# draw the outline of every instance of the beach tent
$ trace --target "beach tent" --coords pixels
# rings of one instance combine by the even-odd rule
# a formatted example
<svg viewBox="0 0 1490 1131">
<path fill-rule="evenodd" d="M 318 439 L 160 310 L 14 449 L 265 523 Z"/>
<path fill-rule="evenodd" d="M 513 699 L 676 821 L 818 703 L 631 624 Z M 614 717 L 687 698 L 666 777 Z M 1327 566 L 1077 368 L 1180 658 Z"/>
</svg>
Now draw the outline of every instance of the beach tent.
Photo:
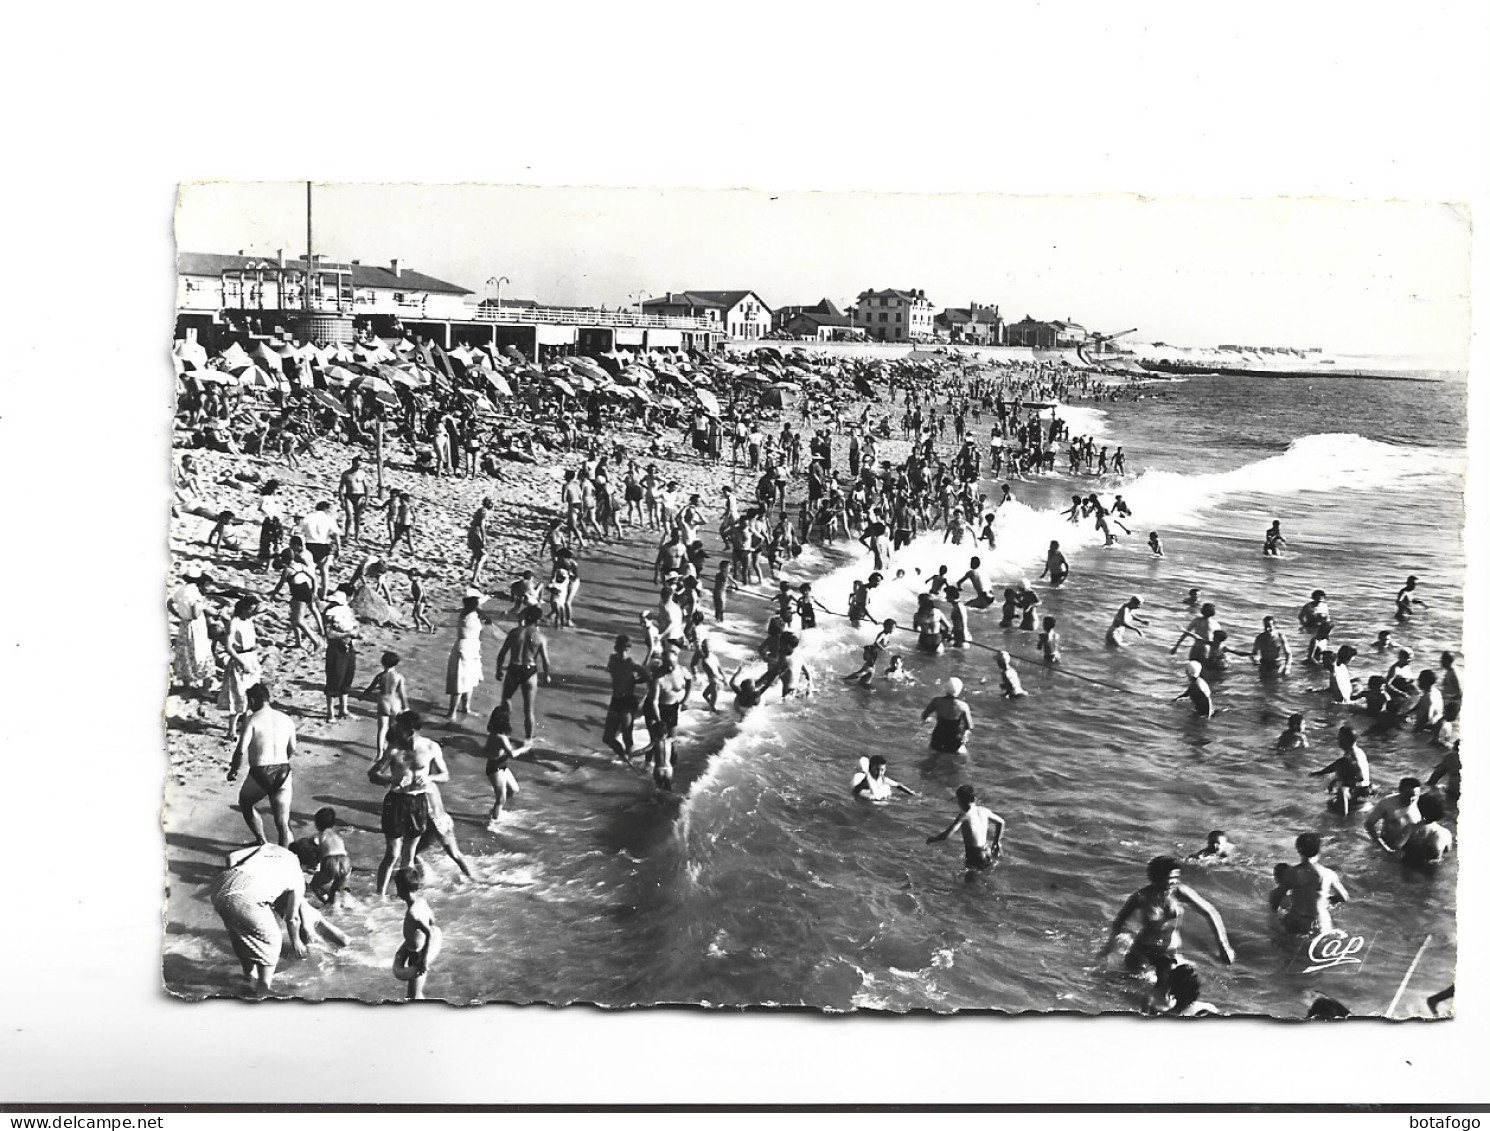
<svg viewBox="0 0 1490 1131">
<path fill-rule="evenodd" d="M 182 365 L 178 371 L 185 369 L 206 369 L 208 357 L 206 349 L 197 342 L 183 339 L 175 342 L 173 346 L 173 357 Z"/>
<path fill-rule="evenodd" d="M 795 395 L 793 391 L 779 386 L 773 386 L 764 390 L 761 397 L 761 405 L 767 408 L 784 409 L 789 408 L 795 401 Z"/>
</svg>

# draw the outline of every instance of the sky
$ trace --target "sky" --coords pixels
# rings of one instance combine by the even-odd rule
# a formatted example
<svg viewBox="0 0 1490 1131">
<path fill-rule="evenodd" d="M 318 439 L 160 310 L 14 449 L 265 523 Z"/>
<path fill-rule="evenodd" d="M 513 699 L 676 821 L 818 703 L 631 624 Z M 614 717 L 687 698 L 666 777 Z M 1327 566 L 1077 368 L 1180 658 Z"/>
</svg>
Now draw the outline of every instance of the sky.
<svg viewBox="0 0 1490 1131">
<path fill-rule="evenodd" d="M 1107 334 L 1136 327 L 1133 339 L 1197 346 L 1227 343 L 1321 348 L 1336 353 L 1408 355 L 1462 367 L 1468 357 L 1470 228 L 1467 211 L 1450 205 L 1318 198 L 1226 198 L 902 193 L 339 183 L 315 186 L 315 249 L 335 259 L 382 263 L 399 256 L 408 266 L 486 295 L 487 280 L 504 275 L 503 295 L 560 304 L 619 306 L 646 295 L 689 289 L 754 289 L 771 307 L 830 299 L 842 305 L 867 288 L 923 289 L 936 306 L 998 305 L 1006 318 L 1070 319 Z M 192 251 L 304 254 L 305 183 L 208 182 L 182 186 L 177 213 L 177 247 Z"/>
</svg>

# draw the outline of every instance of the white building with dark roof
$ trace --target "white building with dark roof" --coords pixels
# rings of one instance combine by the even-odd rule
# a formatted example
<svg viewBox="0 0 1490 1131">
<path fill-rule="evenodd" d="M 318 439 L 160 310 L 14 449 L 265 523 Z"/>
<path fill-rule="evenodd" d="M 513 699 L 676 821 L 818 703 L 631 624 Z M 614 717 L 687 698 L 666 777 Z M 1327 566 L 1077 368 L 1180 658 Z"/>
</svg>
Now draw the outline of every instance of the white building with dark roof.
<svg viewBox="0 0 1490 1131">
<path fill-rule="evenodd" d="M 644 300 L 641 305 L 644 313 L 663 316 L 705 319 L 720 326 L 727 339 L 748 340 L 765 338 L 772 331 L 772 310 L 755 292 L 747 290 L 689 290 L 682 292 L 672 292 Z"/>
</svg>

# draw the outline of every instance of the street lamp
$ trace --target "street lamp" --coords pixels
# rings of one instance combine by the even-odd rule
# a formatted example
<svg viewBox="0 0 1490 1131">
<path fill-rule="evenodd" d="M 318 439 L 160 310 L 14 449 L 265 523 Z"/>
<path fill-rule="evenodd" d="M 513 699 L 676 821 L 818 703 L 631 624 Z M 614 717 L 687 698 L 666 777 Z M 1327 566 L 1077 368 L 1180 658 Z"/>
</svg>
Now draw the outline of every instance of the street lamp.
<svg viewBox="0 0 1490 1131">
<path fill-rule="evenodd" d="M 500 311 L 500 299 L 501 287 L 504 282 L 510 284 L 510 279 L 505 276 L 498 276 L 487 279 L 487 286 L 495 285 L 496 289 L 496 307 Z"/>
<path fill-rule="evenodd" d="M 651 293 L 644 290 L 638 290 L 629 294 L 628 297 L 632 299 L 636 302 L 637 308 L 639 314 L 643 313 L 642 303 L 646 300 L 652 297 Z"/>
</svg>

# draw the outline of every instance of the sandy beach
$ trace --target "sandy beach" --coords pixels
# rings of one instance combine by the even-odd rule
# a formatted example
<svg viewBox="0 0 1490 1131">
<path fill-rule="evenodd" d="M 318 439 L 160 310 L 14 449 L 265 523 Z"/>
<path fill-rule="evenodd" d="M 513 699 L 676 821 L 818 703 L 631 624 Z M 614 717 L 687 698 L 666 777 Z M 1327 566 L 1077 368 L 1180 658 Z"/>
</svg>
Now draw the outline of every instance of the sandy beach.
<svg viewBox="0 0 1490 1131">
<path fill-rule="evenodd" d="M 591 849 L 571 841 L 540 846 L 510 822 L 494 835 L 486 826 L 492 791 L 483 773 L 485 722 L 501 691 L 492 674 L 503 636 L 516 623 L 508 614 L 507 586 L 524 568 L 546 577 L 538 560 L 541 537 L 557 509 L 564 468 L 578 464 L 581 454 L 533 465 L 510 464 L 502 477 L 439 478 L 414 470 L 408 452 L 393 446 L 388 455 L 384 485 L 412 492 L 418 512 L 413 558 L 405 550 L 388 557 L 395 608 L 408 612 L 408 567 L 426 569 L 432 632 L 363 623 L 358 648 L 357 689 L 374 676 L 384 649 L 399 653 L 413 708 L 425 715 L 425 735 L 441 744 L 452 772 L 441 792 L 480 884 L 504 885 L 503 862 L 518 848 L 570 853 Z M 572 807 L 594 812 L 652 806 L 655 821 L 626 821 L 623 839 L 607 841 L 604 851 L 644 854 L 652 841 L 666 836 L 676 805 L 658 797 L 648 772 L 625 767 L 599 740 L 610 691 L 604 661 L 618 632 L 639 640 L 637 612 L 656 603 L 652 569 L 660 534 L 628 527 L 622 540 L 591 545 L 579 555 L 583 580 L 572 629 L 545 628 L 555 677 L 539 694 L 539 728 L 533 747 L 514 764 L 522 788 L 514 812 L 540 811 L 558 825 Z M 237 809 L 237 784 L 224 781 L 232 747 L 226 736 L 227 712 L 212 699 L 172 693 L 164 708 L 169 765 L 162 815 L 167 848 L 163 978 L 170 992 L 190 997 L 251 993 L 233 961 L 226 932 L 206 897 L 225 854 L 252 841 Z M 348 720 L 325 719 L 323 653 L 287 647 L 287 603 L 281 593 L 257 617 L 265 684 L 297 727 L 298 755 L 294 760 L 294 836 L 314 833 L 313 815 L 322 805 L 336 808 L 355 871 L 335 920 L 353 936 L 349 949 L 379 947 L 393 954 L 402 904 L 380 904 L 370 890 L 384 844 L 377 821 L 383 790 L 365 779 L 374 757 L 375 711 L 370 699 L 353 697 Z M 364 449 L 326 440 L 292 472 L 276 460 L 195 450 L 203 501 L 211 509 L 253 515 L 258 482 L 277 477 L 286 512 L 295 517 L 334 497 L 340 474 Z M 454 721 L 446 720 L 445 671 L 465 581 L 467 523 L 485 495 L 496 502 L 482 613 L 495 622 L 483 632 L 483 681 L 472 696 L 472 714 Z M 213 523 L 184 511 L 171 521 L 172 586 L 191 565 L 209 571 L 216 584 L 268 596 L 278 571 L 256 572 L 257 523 L 237 526 L 242 550 L 212 553 L 204 544 Z M 749 471 L 725 461 L 643 456 L 644 436 L 631 431 L 617 437 L 639 460 L 704 499 L 707 552 L 717 561 L 721 487 L 732 482 L 747 492 Z M 299 998 L 368 997 L 379 990 L 319 976 L 313 962 L 297 962 L 288 954 L 276 981 L 276 992 Z M 741 651 L 753 648 L 770 608 L 759 586 L 733 594 L 728 644 Z M 728 732 L 727 723 L 703 740 L 680 739 L 675 798 L 683 796 Z M 333 584 L 346 577 L 367 552 L 380 554 L 387 537 L 376 513 L 364 523 L 365 546 L 348 545 L 332 570 Z M 437 848 L 424 852 L 438 890 L 461 879 Z M 388 975 L 381 986 L 389 999 L 401 997 L 403 986 Z M 841 467 L 847 435 L 834 436 L 835 463 Z M 903 441 L 881 446 L 888 458 L 902 458 Z M 695 694 L 690 709 L 706 709 Z"/>
</svg>

